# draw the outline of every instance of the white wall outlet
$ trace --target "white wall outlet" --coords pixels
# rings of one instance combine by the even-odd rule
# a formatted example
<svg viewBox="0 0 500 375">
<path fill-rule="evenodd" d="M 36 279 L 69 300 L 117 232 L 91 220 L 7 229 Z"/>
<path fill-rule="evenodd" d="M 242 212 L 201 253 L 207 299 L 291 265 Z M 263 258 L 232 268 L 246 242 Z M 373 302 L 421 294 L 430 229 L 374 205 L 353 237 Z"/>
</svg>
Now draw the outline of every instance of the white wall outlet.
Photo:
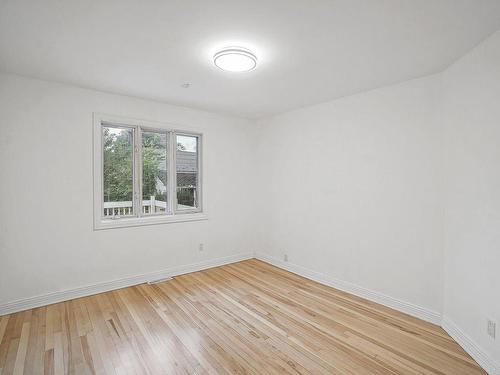
<svg viewBox="0 0 500 375">
<path fill-rule="evenodd" d="M 200 243 L 198 248 L 200 252 L 204 251 L 204 244 L 202 243 Z"/>
<path fill-rule="evenodd" d="M 284 261 L 287 262 L 288 262 L 288 254 L 284 254 Z"/>
<path fill-rule="evenodd" d="M 496 324 L 494 321 L 490 320 L 488 320 L 487 325 L 487 331 L 488 335 L 494 339 L 495 339 L 496 335 Z"/>
</svg>

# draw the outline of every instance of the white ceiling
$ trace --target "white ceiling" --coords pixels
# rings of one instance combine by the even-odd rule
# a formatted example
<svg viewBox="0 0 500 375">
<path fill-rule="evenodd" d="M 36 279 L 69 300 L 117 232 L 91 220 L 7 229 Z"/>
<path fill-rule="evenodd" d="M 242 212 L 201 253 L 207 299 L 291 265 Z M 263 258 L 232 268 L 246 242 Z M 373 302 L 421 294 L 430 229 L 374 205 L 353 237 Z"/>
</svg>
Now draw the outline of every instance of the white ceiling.
<svg viewBox="0 0 500 375">
<path fill-rule="evenodd" d="M 254 118 L 273 114 L 440 71 L 500 27 L 500 0 L 177 0 L 0 0 L 0 70 L 40 78 L 75 84 L 80 86 Z M 235 44 L 255 50 L 260 60 L 258 69 L 249 73 L 226 73 L 212 66 L 211 58 L 216 48 Z M 188 90 L 180 86 L 185 82 L 193 83 Z"/>
</svg>

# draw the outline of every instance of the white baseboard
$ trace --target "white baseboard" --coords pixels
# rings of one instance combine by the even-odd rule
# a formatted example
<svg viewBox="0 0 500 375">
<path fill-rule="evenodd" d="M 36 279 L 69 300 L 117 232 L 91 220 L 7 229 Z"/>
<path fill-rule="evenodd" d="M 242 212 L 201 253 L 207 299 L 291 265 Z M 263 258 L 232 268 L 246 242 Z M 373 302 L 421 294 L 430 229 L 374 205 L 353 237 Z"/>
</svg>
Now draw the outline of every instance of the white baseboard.
<svg viewBox="0 0 500 375">
<path fill-rule="evenodd" d="M 292 263 L 283 261 L 279 259 L 260 253 L 256 253 L 256 258 L 291 272 L 320 283 L 355 295 L 397 310 L 434 324 L 441 325 L 441 314 L 426 308 L 404 301 L 383 294 L 345 281 L 332 278 L 323 274 Z"/>
<path fill-rule="evenodd" d="M 500 364 L 495 362 L 492 358 L 487 355 L 482 348 L 481 348 L 451 320 L 445 316 L 442 320 L 442 327 L 464 350 L 486 371 L 491 375 L 500 375 Z"/>
<path fill-rule="evenodd" d="M 143 283 L 153 280 L 163 279 L 187 273 L 198 271 L 244 260 L 253 258 L 253 253 L 244 253 L 200 262 L 186 265 L 178 266 L 163 270 L 144 274 L 126 277 L 110 281 L 102 282 L 67 290 L 48 293 L 43 295 L 35 296 L 0 304 L 0 316 L 55 303 L 109 291 Z"/>
</svg>

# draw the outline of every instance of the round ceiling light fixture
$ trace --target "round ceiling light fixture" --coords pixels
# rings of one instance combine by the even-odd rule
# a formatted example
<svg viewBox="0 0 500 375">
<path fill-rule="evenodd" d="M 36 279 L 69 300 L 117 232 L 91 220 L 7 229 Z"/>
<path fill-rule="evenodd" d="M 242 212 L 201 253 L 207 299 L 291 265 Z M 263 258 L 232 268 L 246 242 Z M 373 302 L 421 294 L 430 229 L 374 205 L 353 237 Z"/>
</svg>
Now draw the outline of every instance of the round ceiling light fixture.
<svg viewBox="0 0 500 375">
<path fill-rule="evenodd" d="M 250 71 L 256 68 L 257 64 L 257 57 L 249 50 L 245 48 L 239 47 L 228 47 L 219 51 L 214 55 L 213 59 L 215 66 L 225 71 L 234 72 L 245 72 Z"/>
</svg>

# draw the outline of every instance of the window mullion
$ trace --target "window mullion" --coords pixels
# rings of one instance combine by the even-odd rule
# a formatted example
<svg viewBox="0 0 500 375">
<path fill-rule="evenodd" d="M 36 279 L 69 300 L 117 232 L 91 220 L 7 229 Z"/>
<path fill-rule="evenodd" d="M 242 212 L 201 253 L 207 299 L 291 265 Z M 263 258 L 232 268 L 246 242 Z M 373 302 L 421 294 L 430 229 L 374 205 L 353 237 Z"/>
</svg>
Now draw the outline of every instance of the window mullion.
<svg viewBox="0 0 500 375">
<path fill-rule="evenodd" d="M 175 137 L 175 133 L 171 131 L 168 132 L 169 138 L 169 151 L 168 149 L 169 155 L 169 177 L 168 181 L 169 185 L 168 187 L 169 195 L 169 206 L 170 214 L 175 215 L 176 193 L 176 172 L 175 167 L 176 169 L 175 156 L 176 148 Z"/>
<path fill-rule="evenodd" d="M 142 160 L 142 131 L 139 125 L 135 129 L 134 159 L 134 208 L 136 211 L 136 217 L 142 217 L 142 166 L 141 168 Z"/>
</svg>

